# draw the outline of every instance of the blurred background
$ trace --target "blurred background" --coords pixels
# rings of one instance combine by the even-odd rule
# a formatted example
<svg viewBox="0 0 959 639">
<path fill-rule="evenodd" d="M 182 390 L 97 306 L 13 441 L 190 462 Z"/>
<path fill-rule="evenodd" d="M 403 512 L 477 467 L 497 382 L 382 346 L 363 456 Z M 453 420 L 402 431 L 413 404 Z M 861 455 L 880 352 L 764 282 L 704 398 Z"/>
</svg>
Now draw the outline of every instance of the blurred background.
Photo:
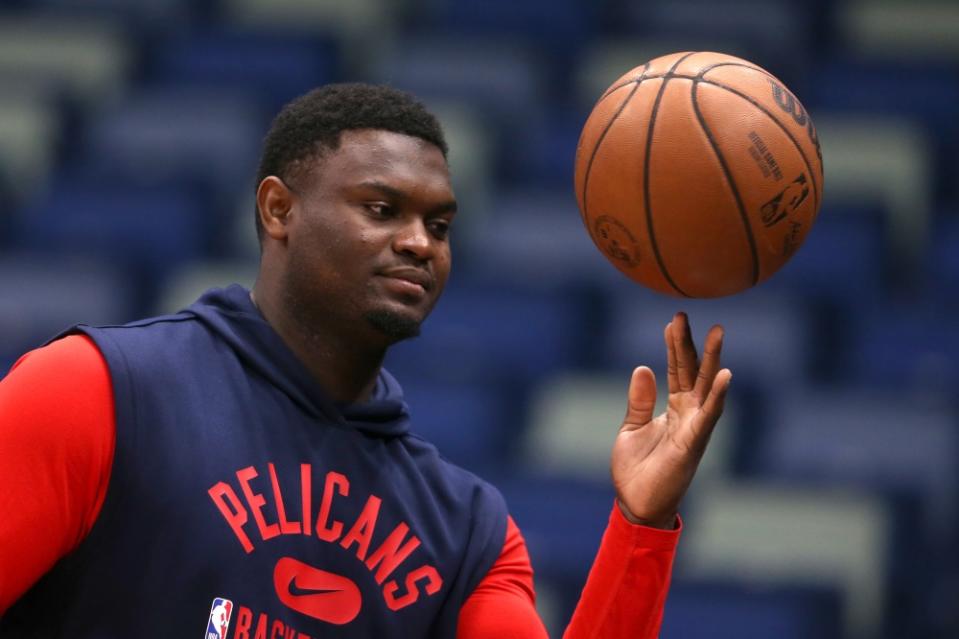
<svg viewBox="0 0 959 639">
<path fill-rule="evenodd" d="M 663 327 L 677 309 L 689 311 L 699 341 L 713 322 L 727 327 L 725 359 L 736 375 L 726 412 L 683 511 L 685 522 L 662 638 L 959 638 L 959 294 L 959 1 L 936 0 L 0 0 L 0 369 L 73 322 L 116 323 L 183 308 L 208 286 L 253 282 L 258 256 L 253 223 L 253 175 L 263 134 L 282 103 L 318 84 L 348 80 L 379 81 L 415 92 L 442 118 L 452 147 L 450 162 L 461 207 L 454 234 L 455 273 L 422 338 L 397 346 L 387 365 L 404 384 L 417 429 L 451 459 L 498 484 L 527 539 L 537 577 L 540 613 L 558 637 L 576 603 L 614 500 L 608 477 L 608 452 L 622 416 L 629 372 L 643 362 L 664 375 Z M 611 267 L 587 238 L 573 198 L 572 171 L 577 136 L 595 100 L 616 77 L 653 57 L 680 50 L 715 50 L 745 57 L 780 77 L 802 100 L 818 127 L 826 168 L 825 199 L 819 220 L 796 257 L 769 282 L 728 300 L 690 301 L 662 297 L 632 284 Z"/>
</svg>

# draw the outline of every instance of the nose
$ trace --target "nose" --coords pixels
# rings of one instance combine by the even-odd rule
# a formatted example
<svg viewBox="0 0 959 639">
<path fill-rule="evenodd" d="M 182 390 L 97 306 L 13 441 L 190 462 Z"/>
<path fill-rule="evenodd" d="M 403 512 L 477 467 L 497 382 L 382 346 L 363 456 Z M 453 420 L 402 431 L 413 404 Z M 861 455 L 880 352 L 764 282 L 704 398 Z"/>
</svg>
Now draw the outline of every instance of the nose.
<svg viewBox="0 0 959 639">
<path fill-rule="evenodd" d="M 394 250 L 398 253 L 413 257 L 419 260 L 428 260 L 433 257 L 435 250 L 432 238 L 422 219 L 415 219 L 404 225 L 397 233 L 394 238 Z"/>
</svg>

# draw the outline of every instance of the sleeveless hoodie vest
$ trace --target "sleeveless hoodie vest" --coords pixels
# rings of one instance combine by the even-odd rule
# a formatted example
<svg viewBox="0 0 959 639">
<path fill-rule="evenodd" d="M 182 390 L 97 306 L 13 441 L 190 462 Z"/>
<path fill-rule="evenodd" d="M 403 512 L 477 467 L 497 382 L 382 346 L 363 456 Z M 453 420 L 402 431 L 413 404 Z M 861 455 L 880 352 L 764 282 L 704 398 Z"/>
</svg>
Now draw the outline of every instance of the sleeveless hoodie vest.
<svg viewBox="0 0 959 639">
<path fill-rule="evenodd" d="M 108 362 L 115 397 L 116 451 L 104 506 L 89 536 L 10 609 L 0 623 L 0 637 L 140 638 L 201 637 L 205 639 L 301 639 L 323 637 L 454 637 L 459 608 L 498 557 L 505 538 L 507 510 L 501 495 L 490 485 L 443 460 L 434 447 L 409 432 L 409 417 L 399 384 L 383 370 L 370 401 L 345 407 L 332 402 L 255 308 L 246 289 L 235 285 L 223 290 L 213 289 L 181 313 L 113 327 L 71 329 L 91 336 Z"/>
</svg>

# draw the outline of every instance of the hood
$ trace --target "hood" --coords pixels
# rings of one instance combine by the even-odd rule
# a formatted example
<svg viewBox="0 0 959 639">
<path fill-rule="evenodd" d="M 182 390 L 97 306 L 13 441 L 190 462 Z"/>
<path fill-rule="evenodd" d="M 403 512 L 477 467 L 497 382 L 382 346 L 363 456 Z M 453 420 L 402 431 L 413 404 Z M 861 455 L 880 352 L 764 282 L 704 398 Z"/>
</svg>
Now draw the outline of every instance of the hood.
<svg viewBox="0 0 959 639">
<path fill-rule="evenodd" d="M 184 311 L 195 316 L 214 333 L 220 337 L 244 362 L 268 379 L 311 415 L 340 423 L 377 436 L 388 437 L 403 435 L 409 430 L 409 418 L 400 385 L 385 369 L 381 369 L 370 401 L 357 404 L 341 404 L 333 401 L 313 378 L 311 374 L 268 323 L 253 303 L 248 289 L 235 284 L 223 289 L 210 289 Z"/>
</svg>

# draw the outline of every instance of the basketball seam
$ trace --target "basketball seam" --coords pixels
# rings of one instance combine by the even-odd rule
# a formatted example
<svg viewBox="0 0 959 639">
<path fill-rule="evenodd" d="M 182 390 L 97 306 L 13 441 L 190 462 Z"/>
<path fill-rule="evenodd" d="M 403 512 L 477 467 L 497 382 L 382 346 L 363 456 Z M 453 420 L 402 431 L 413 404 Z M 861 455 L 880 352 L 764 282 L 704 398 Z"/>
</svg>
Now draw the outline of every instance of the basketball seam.
<svg viewBox="0 0 959 639">
<path fill-rule="evenodd" d="M 660 75 L 647 76 L 645 80 L 662 79 L 680 79 L 689 80 L 694 83 L 698 82 L 710 85 L 729 92 L 749 102 L 775 123 L 787 136 L 800 154 L 809 173 L 813 186 L 815 204 L 818 210 L 821 197 L 821 189 L 810 161 L 796 138 L 782 122 L 769 110 L 759 102 L 750 96 L 730 86 L 715 80 L 702 77 L 677 74 L 668 72 Z M 734 63 L 721 63 L 726 65 L 743 67 L 760 71 L 770 78 L 779 81 L 774 76 L 756 67 Z"/>
<path fill-rule="evenodd" d="M 736 62 L 720 62 L 704 68 L 697 74 L 698 77 L 704 79 L 706 74 L 716 68 L 726 66 L 732 66 L 750 69 L 758 72 L 770 78 L 779 80 L 765 70 L 759 67 L 747 64 Z"/>
<path fill-rule="evenodd" d="M 592 232 L 588 210 L 588 185 L 592 167 L 602 143 L 611 128 L 640 87 L 644 77 L 641 75 L 637 80 L 633 81 L 635 85 L 628 96 L 624 99 L 622 103 L 609 121 L 597 140 L 592 151 L 584 173 L 583 186 L 583 213 L 584 223 L 590 236 L 592 236 Z M 611 94 L 609 91 L 597 104 Z M 644 68 L 643 74 L 648 68 L 648 62 Z"/>
<path fill-rule="evenodd" d="M 647 132 L 643 174 L 643 185 L 648 236 L 660 271 L 669 284 L 681 295 L 685 297 L 692 297 L 677 285 L 670 275 L 665 265 L 657 243 L 653 226 L 649 180 L 651 155 L 652 151 L 653 130 L 661 101 L 672 72 L 684 61 L 699 52 L 689 52 L 677 60 L 667 73 L 663 75 L 663 79 L 652 108 Z"/>
<path fill-rule="evenodd" d="M 814 187 L 814 200 L 818 211 L 820 200 L 820 188 L 815 177 L 812 167 L 799 143 L 783 124 L 771 113 L 749 96 L 721 83 L 717 80 L 706 79 L 705 75 L 717 67 L 732 66 L 755 70 L 781 85 L 783 84 L 779 79 L 764 69 L 753 65 L 736 62 L 723 62 L 704 68 L 699 75 L 704 82 L 727 90 L 745 99 L 758 108 L 778 125 L 789 138 L 802 156 Z M 807 118 L 810 117 L 807 112 Z"/>
<path fill-rule="evenodd" d="M 690 94 L 694 111 L 702 129 L 706 136 L 720 164 L 727 182 L 733 193 L 745 230 L 752 260 L 752 287 L 759 282 L 759 258 L 755 240 L 745 207 L 740 193 L 729 168 L 710 129 L 707 124 L 698 105 L 697 89 L 701 80 L 692 80 Z"/>
<path fill-rule="evenodd" d="M 594 106 L 593 108 L 594 110 L 597 106 L 608 98 L 612 96 L 621 89 L 628 87 L 631 84 L 635 84 L 638 86 L 641 82 L 643 78 L 638 79 L 629 81 L 611 89 L 600 98 Z"/>
<path fill-rule="evenodd" d="M 620 84 L 610 87 L 599 99 L 596 104 L 598 104 L 618 90 L 631 84 L 636 83 L 641 80 L 637 79 L 631 79 Z"/>
<path fill-rule="evenodd" d="M 597 101 L 596 105 L 597 105 L 616 91 L 633 83 L 641 83 L 645 77 L 645 73 L 648 69 L 649 63 L 647 62 L 644 66 L 640 75 L 635 78 L 625 81 L 620 84 L 609 87 L 603 95 Z"/>
<path fill-rule="evenodd" d="M 702 72 L 696 75 L 690 75 L 668 71 L 660 74 L 645 76 L 645 79 L 652 79 L 665 78 L 672 79 L 676 78 L 681 79 L 708 81 L 701 74 L 709 71 L 721 66 L 737 66 L 757 71 L 769 78 L 779 82 L 778 78 L 758 67 L 753 67 L 746 65 L 730 63 L 722 63 L 708 67 Z M 619 88 L 628 84 L 634 80 L 631 80 L 613 88 Z"/>
<path fill-rule="evenodd" d="M 815 176 L 812 166 L 806 154 L 796 138 L 782 122 L 768 109 L 752 97 L 730 86 L 718 82 L 714 80 L 709 80 L 704 78 L 698 81 L 729 92 L 747 101 L 762 112 L 778 126 L 787 136 L 800 154 L 806 167 L 810 174 L 810 180 L 812 181 L 816 208 L 818 210 L 820 203 L 820 187 Z"/>
</svg>

